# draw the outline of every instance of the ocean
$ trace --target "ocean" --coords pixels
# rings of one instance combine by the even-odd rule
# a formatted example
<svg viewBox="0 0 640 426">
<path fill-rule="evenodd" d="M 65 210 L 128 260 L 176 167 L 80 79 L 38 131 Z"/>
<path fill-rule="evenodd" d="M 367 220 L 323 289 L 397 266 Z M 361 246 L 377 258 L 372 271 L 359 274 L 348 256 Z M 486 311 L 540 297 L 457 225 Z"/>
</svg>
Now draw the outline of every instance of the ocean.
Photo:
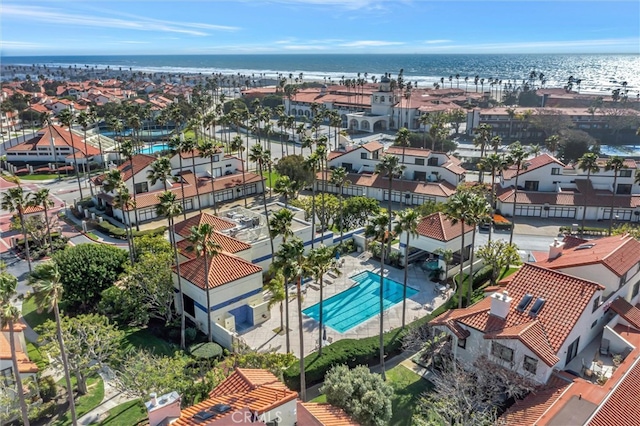
<svg viewBox="0 0 640 426">
<path fill-rule="evenodd" d="M 476 75 L 485 79 L 485 90 L 489 78 L 520 83 L 533 71 L 544 74 L 547 87 L 563 87 L 571 76 L 581 80 L 579 91 L 589 93 L 608 93 L 625 83 L 630 96 L 636 96 L 640 89 L 640 55 L 632 54 L 394 54 L 285 54 L 279 55 L 195 55 L 79 56 L 37 56 L 1 57 L 3 65 L 45 65 L 49 67 L 68 66 L 105 68 L 140 71 L 148 73 L 157 72 L 167 73 L 238 74 L 253 77 L 277 78 L 278 74 L 295 77 L 303 76 L 303 81 L 338 81 L 343 78 L 356 78 L 358 74 L 371 80 L 372 75 L 379 79 L 386 72 L 396 77 L 402 68 L 406 81 L 417 82 L 419 87 L 429 87 L 445 78 L 444 87 L 466 87 L 475 90 L 473 82 Z"/>
</svg>

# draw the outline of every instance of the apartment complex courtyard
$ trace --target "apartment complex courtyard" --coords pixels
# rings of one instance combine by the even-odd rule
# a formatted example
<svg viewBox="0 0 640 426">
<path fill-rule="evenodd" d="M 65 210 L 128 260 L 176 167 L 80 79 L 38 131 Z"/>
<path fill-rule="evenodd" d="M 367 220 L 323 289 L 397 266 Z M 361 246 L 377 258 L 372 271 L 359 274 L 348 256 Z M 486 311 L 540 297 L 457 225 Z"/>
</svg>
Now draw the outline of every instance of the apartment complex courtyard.
<svg viewBox="0 0 640 426">
<path fill-rule="evenodd" d="M 407 304 L 406 322 L 409 323 L 430 313 L 445 302 L 452 292 L 429 278 L 429 273 L 421 269 L 417 263 L 409 265 L 407 273 Z M 369 252 L 343 256 L 338 262 L 341 275 L 325 274 L 323 293 L 325 304 L 324 312 L 327 316 L 327 300 L 359 284 L 353 278 L 365 271 L 369 271 L 378 274 L 380 270 L 380 264 L 378 260 L 369 257 Z M 275 333 L 280 327 L 280 304 L 276 303 L 272 306 L 268 320 L 239 334 L 240 340 L 257 351 L 269 351 L 286 352 L 286 337 L 284 332 L 280 334 Z M 379 315 L 377 314 L 342 333 L 327 325 L 327 318 L 324 319 L 326 334 L 325 345 L 343 339 L 357 339 L 379 335 Z M 289 284 L 289 317 L 290 345 L 293 355 L 300 356 L 298 328 L 298 314 L 295 284 Z M 319 342 L 319 321 L 303 313 L 304 343 L 304 356 L 317 351 Z M 402 326 L 402 298 L 384 312 L 384 326 L 385 332 Z M 309 279 L 302 286 L 303 292 L 302 311 L 320 302 L 319 283 Z M 385 278 L 403 284 L 404 271 L 385 265 Z M 379 292 L 367 295 L 378 300 Z M 354 304 L 353 300 L 344 303 Z"/>
</svg>

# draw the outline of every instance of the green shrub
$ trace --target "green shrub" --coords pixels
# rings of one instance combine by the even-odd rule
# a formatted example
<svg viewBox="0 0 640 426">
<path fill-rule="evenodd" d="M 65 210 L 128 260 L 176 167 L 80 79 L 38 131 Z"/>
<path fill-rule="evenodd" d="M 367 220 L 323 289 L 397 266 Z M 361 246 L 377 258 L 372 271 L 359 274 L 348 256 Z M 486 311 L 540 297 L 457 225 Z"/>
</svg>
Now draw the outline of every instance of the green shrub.
<svg viewBox="0 0 640 426">
<path fill-rule="evenodd" d="M 28 417 L 33 421 L 38 420 L 50 419 L 55 413 L 57 409 L 56 401 L 52 400 L 44 403 L 38 407 L 33 409 Z M 48 422 L 44 422 L 41 424 L 49 424 Z"/>
<path fill-rule="evenodd" d="M 192 327 L 188 327 L 186 328 L 185 329 L 185 339 L 186 343 L 190 343 L 196 340 L 198 330 L 196 328 Z M 178 328 L 178 332 L 180 331 Z"/>
<path fill-rule="evenodd" d="M 40 377 L 38 380 L 38 384 L 40 391 L 40 395 L 44 402 L 48 402 L 54 399 L 57 393 L 57 386 L 53 376 L 49 375 L 48 376 Z"/>
<path fill-rule="evenodd" d="M 135 229 L 132 233 L 134 238 L 135 237 L 148 236 L 146 235 L 152 236 L 163 235 L 167 229 L 167 226 L 159 226 L 161 227 L 139 231 L 135 231 Z"/>
<path fill-rule="evenodd" d="M 218 358 L 222 357 L 223 351 L 221 346 L 216 343 L 212 342 L 201 343 L 195 344 L 189 347 L 189 351 L 192 356 L 196 358 L 203 359 L 211 359 Z"/>
<path fill-rule="evenodd" d="M 491 278 L 492 273 L 493 269 L 491 266 L 487 265 L 482 268 L 474 274 L 473 281 L 473 288 L 476 289 Z"/>
<path fill-rule="evenodd" d="M 103 221 L 95 224 L 95 228 L 99 231 L 110 236 L 118 238 L 126 238 L 126 230 L 113 225 L 107 221 Z"/>
</svg>

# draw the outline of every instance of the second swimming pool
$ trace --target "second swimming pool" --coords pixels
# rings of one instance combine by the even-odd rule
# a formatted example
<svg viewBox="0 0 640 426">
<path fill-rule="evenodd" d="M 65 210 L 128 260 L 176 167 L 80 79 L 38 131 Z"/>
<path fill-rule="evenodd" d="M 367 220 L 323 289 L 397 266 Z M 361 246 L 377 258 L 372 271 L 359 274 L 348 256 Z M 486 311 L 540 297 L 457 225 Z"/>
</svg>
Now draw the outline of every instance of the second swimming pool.
<svg viewBox="0 0 640 426">
<path fill-rule="evenodd" d="M 323 323 L 342 334 L 367 320 L 379 314 L 380 280 L 380 275 L 369 271 L 365 271 L 352 277 L 357 284 L 350 288 L 323 301 Z M 403 284 L 384 277 L 383 296 L 384 311 L 403 300 Z M 303 310 L 304 314 L 319 321 L 319 303 Z M 407 299 L 419 292 L 407 286 Z"/>
</svg>

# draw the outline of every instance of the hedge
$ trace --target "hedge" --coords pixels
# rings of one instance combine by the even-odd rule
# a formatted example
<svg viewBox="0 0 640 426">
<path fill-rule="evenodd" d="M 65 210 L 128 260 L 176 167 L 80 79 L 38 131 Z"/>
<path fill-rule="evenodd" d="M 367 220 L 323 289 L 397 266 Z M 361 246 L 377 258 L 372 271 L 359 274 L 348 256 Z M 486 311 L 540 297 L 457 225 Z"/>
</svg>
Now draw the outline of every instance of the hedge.
<svg viewBox="0 0 640 426">
<path fill-rule="evenodd" d="M 493 270 L 492 266 L 486 265 L 475 273 L 473 279 L 473 288 L 476 289 L 482 284 L 489 280 L 491 277 Z"/>
<path fill-rule="evenodd" d="M 51 238 L 52 240 L 61 237 L 61 236 L 60 232 L 52 232 L 51 234 Z M 16 240 L 16 244 L 19 246 L 24 246 L 24 238 L 21 238 Z M 30 244 L 33 244 L 33 238 L 29 237 L 28 239 Z"/>
<path fill-rule="evenodd" d="M 326 373 L 334 366 L 344 364 L 352 368 L 358 365 L 377 365 L 379 361 L 379 335 L 361 339 L 342 339 L 324 348 L 322 358 L 316 352 L 305 357 L 306 386 L 311 386 L 322 382 Z M 390 359 L 402 352 L 402 343 L 405 332 L 401 329 L 396 329 L 383 334 L 386 359 Z M 300 390 L 300 374 L 299 363 L 297 362 L 283 372 L 283 378 L 288 387 L 293 390 Z M 409 324 L 408 327 L 420 327 L 447 310 L 454 307 L 450 300 L 430 314 Z"/>
<path fill-rule="evenodd" d="M 576 232 L 585 234 L 583 235 L 598 236 L 605 235 L 608 231 L 608 229 L 599 227 L 584 227 L 584 232 L 582 227 L 578 227 Z M 560 226 L 560 233 L 573 234 L 572 227 L 568 226 Z"/>
<path fill-rule="evenodd" d="M 126 239 L 126 229 L 115 226 L 108 222 L 103 220 L 102 222 L 99 222 L 94 225 L 97 230 L 112 237 Z M 162 235 L 167 230 L 167 226 L 159 226 L 161 227 L 140 231 L 133 230 L 132 233 L 133 237 L 139 237 L 149 235 L 155 236 L 156 235 Z"/>
</svg>

